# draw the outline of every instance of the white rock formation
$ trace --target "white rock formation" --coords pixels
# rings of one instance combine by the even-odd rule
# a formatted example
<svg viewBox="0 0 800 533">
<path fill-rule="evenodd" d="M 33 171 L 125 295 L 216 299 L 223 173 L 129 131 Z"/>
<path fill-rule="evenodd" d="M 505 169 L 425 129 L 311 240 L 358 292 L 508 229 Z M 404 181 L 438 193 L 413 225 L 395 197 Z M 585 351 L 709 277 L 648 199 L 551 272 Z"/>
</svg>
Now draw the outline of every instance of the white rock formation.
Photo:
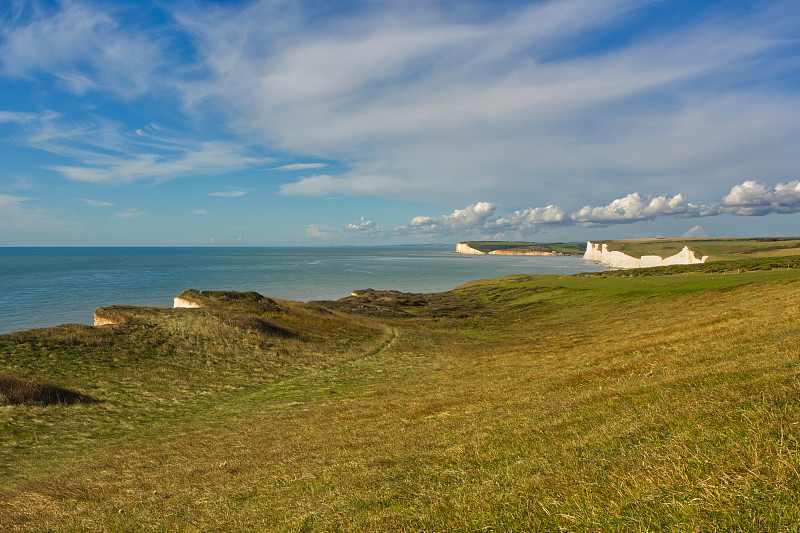
<svg viewBox="0 0 800 533">
<path fill-rule="evenodd" d="M 587 241 L 587 247 L 584 255 L 584 259 L 595 261 L 607 266 L 626 269 L 683 264 L 691 264 L 704 263 L 708 256 L 704 256 L 700 259 L 696 258 L 694 252 L 685 246 L 680 252 L 672 256 L 665 258 L 658 256 L 643 256 L 640 258 L 636 258 L 617 251 L 609 251 L 606 244 L 594 244 Z"/>
<path fill-rule="evenodd" d="M 100 326 L 119 323 L 119 322 L 111 319 L 98 316 L 97 312 L 95 312 L 94 317 L 94 326 Z"/>
<path fill-rule="evenodd" d="M 456 253 L 475 255 L 485 255 L 485 252 L 480 251 L 470 247 L 467 243 L 459 242 L 457 245 Z"/>
<path fill-rule="evenodd" d="M 198 303 L 179 297 L 174 297 L 173 308 L 199 308 L 203 306 Z"/>
</svg>

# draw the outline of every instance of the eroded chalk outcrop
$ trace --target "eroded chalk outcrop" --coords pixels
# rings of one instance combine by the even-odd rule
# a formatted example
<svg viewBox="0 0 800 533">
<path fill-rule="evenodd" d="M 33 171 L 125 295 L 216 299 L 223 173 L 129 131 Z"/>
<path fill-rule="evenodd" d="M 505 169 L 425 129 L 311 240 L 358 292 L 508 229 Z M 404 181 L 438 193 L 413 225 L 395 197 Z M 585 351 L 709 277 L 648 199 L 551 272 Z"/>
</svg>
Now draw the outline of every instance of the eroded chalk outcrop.
<svg viewBox="0 0 800 533">
<path fill-rule="evenodd" d="M 584 255 L 584 259 L 598 262 L 609 267 L 626 269 L 673 265 L 692 264 L 704 263 L 709 256 L 704 256 L 698 259 L 693 252 L 688 247 L 684 246 L 682 250 L 675 255 L 664 258 L 652 255 L 648 255 L 637 258 L 628 255 L 618 251 L 609 251 L 606 244 L 595 244 L 591 242 L 587 242 L 586 250 Z"/>
<path fill-rule="evenodd" d="M 456 251 L 457 253 L 473 255 L 485 255 L 485 252 L 475 249 L 471 247 L 466 243 L 461 242 L 457 243 L 457 247 Z"/>
<path fill-rule="evenodd" d="M 195 301 L 190 300 L 180 297 L 175 297 L 173 301 L 173 308 L 199 308 L 203 306 Z"/>
</svg>

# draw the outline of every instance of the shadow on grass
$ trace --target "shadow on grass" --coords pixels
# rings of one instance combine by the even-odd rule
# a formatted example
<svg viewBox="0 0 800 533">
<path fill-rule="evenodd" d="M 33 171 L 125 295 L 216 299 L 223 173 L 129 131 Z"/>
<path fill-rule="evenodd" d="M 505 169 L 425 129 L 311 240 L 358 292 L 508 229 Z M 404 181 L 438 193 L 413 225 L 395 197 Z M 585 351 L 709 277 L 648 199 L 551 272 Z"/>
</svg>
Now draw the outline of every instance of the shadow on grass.
<svg viewBox="0 0 800 533">
<path fill-rule="evenodd" d="M 0 405 L 6 404 L 17 405 L 51 405 L 62 404 L 71 405 L 77 403 L 96 403 L 100 401 L 87 395 L 63 388 L 51 383 L 20 378 L 6 374 L 0 374 Z"/>
</svg>

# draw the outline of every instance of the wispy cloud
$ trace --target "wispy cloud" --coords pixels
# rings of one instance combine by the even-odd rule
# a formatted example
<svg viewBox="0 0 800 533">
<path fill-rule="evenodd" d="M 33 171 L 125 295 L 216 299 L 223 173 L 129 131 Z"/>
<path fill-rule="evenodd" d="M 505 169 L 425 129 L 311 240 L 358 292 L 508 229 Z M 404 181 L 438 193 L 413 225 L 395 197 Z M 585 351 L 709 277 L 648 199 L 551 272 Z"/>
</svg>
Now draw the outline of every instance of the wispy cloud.
<svg viewBox="0 0 800 533">
<path fill-rule="evenodd" d="M 339 230 L 330 227 L 313 224 L 306 227 L 306 237 L 309 239 L 319 241 L 328 241 L 336 238 L 339 233 Z"/>
<path fill-rule="evenodd" d="M 46 209 L 36 206 L 32 203 L 36 199 L 29 197 L 23 197 L 0 193 L 0 230 L 10 230 L 47 231 L 55 229 L 62 229 L 78 225 L 75 221 L 64 219 Z"/>
<path fill-rule="evenodd" d="M 492 196 L 508 205 L 522 196 L 544 195 L 547 203 L 562 204 L 570 199 L 567 190 L 581 190 L 593 196 L 622 191 L 638 184 L 654 188 L 668 182 L 680 187 L 721 191 L 734 168 L 741 175 L 784 175 L 800 166 L 800 155 L 792 151 L 800 142 L 800 98 L 763 80 L 762 73 L 793 70 L 792 58 L 782 51 L 794 45 L 797 22 L 789 2 L 737 16 L 697 18 L 672 29 L 668 23 L 634 35 L 625 42 L 600 49 L 581 47 L 603 33 L 633 24 L 652 2 L 567 0 L 485 11 L 476 3 L 468 9 L 445 12 L 434 3 L 416 4 L 416 9 L 402 12 L 388 2 L 350 14 L 322 27 L 313 23 L 310 7 L 300 2 L 294 9 L 263 1 L 216 12 L 214 17 L 184 13 L 176 15 L 198 41 L 209 76 L 205 83 L 183 86 L 188 107 L 217 102 L 229 110 L 233 126 L 282 150 L 350 162 L 350 169 L 343 174 L 305 177 L 280 187 L 282 195 L 383 195 L 442 202 Z"/>
<path fill-rule="evenodd" d="M 128 208 L 114 216 L 119 219 L 128 219 L 137 218 L 142 216 L 146 214 L 146 212 L 136 208 Z"/>
<path fill-rule="evenodd" d="M 108 207 L 113 206 L 116 204 L 110 202 L 88 199 L 80 199 L 80 201 L 84 202 L 93 207 Z"/>
<path fill-rule="evenodd" d="M 294 164 L 289 164 L 269 169 L 269 170 L 286 171 L 306 170 L 311 169 L 315 169 L 322 168 L 328 166 L 327 164 L 323 163 L 298 163 Z"/>
<path fill-rule="evenodd" d="M 198 209 L 194 211 L 193 210 L 192 214 L 199 215 L 207 215 L 207 210 L 205 209 Z"/>
<path fill-rule="evenodd" d="M 68 179 L 90 183 L 125 184 L 140 180 L 160 182 L 176 178 L 216 175 L 264 164 L 269 158 L 254 156 L 249 148 L 240 144 L 223 141 L 201 141 L 188 137 L 182 137 L 152 124 L 127 132 L 119 123 L 98 117 L 78 123 L 72 123 L 57 114 L 45 113 L 27 119 L 32 125 L 21 140 L 24 144 L 77 162 L 69 165 L 51 165 L 44 168 L 58 172 Z"/>
<path fill-rule="evenodd" d="M 80 95 L 93 90 L 111 91 L 128 98 L 138 96 L 151 89 L 158 79 L 154 74 L 168 63 L 163 53 L 164 40 L 121 25 L 122 17 L 112 9 L 80 1 L 64 1 L 48 5 L 38 2 L 17 3 L 18 16 L 6 18 L 0 29 L 0 59 L 3 75 L 27 79 L 42 73 L 55 77 L 64 89 Z"/>
<path fill-rule="evenodd" d="M 220 191 L 214 192 L 209 194 L 209 196 L 213 196 L 225 198 L 234 198 L 243 196 L 248 194 L 248 191 L 235 188 L 224 191 Z"/>
</svg>

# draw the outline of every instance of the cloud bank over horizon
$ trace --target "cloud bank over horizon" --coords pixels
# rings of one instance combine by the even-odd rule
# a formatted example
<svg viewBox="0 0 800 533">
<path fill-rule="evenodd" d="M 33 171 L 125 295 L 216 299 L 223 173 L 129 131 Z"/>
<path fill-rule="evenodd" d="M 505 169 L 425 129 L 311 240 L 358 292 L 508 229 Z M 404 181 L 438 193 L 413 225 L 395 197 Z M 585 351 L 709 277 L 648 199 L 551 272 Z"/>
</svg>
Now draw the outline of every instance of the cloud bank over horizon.
<svg viewBox="0 0 800 533">
<path fill-rule="evenodd" d="M 532 207 L 501 217 L 496 216 L 496 206 L 489 202 L 481 202 L 439 217 L 418 216 L 392 230 L 394 234 L 467 237 L 477 235 L 487 239 L 502 239 L 525 232 L 534 233 L 538 226 L 552 225 L 609 226 L 665 217 L 686 218 L 709 217 L 725 214 L 748 217 L 800 212 L 800 180 L 778 184 L 772 188 L 751 179 L 735 186 L 715 205 L 696 205 L 687 201 L 682 193 L 671 197 L 665 195 L 642 197 L 637 191 L 603 206 L 585 206 L 569 215 L 558 206 Z M 703 229 L 697 224 L 687 232 L 699 233 Z M 373 232 L 380 232 L 372 221 L 368 222 Z"/>
</svg>

